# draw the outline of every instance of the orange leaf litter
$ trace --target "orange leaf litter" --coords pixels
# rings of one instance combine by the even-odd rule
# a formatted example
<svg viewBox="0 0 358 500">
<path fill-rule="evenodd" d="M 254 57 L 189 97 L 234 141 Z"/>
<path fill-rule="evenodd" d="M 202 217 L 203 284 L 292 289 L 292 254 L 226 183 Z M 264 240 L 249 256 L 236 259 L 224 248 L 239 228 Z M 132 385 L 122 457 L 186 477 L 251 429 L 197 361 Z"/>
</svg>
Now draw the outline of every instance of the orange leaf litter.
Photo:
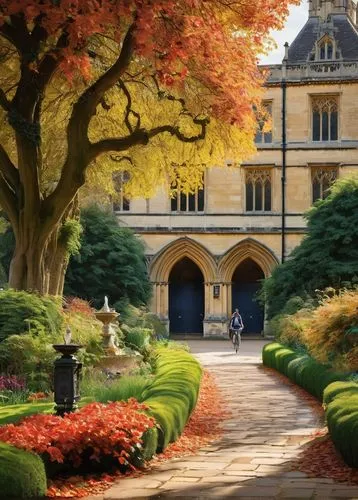
<svg viewBox="0 0 358 500">
<path fill-rule="evenodd" d="M 307 405 L 311 407 L 312 412 L 317 416 L 317 431 L 313 434 L 311 440 L 303 446 L 299 457 L 291 463 L 291 470 L 305 473 L 312 478 L 316 477 L 332 479 L 337 482 L 344 482 L 352 484 L 358 484 L 358 469 L 349 467 L 343 460 L 340 454 L 336 449 L 329 435 L 327 427 L 324 426 L 324 410 L 322 405 L 318 400 L 303 389 L 292 382 L 285 376 L 270 368 L 265 367 L 261 368 L 269 375 L 273 375 L 286 385 L 299 397 L 304 400 Z"/>
<path fill-rule="evenodd" d="M 225 404 L 222 396 L 218 388 L 213 375 L 205 371 L 202 379 L 198 401 L 195 409 L 181 436 L 175 443 L 171 443 L 162 454 L 155 456 L 144 471 L 144 472 L 150 470 L 151 466 L 171 459 L 195 454 L 201 448 L 219 438 L 222 433 L 222 423 L 230 416 L 230 412 L 225 409 Z M 125 476 L 119 472 L 109 474 L 93 475 L 87 477 L 75 476 L 51 481 L 47 493 L 48 498 L 83 498 L 90 495 L 101 494 L 111 486 L 113 482 Z M 132 476 L 130 477 L 141 475 L 143 471 L 135 470 L 126 474 L 125 477 Z"/>
</svg>

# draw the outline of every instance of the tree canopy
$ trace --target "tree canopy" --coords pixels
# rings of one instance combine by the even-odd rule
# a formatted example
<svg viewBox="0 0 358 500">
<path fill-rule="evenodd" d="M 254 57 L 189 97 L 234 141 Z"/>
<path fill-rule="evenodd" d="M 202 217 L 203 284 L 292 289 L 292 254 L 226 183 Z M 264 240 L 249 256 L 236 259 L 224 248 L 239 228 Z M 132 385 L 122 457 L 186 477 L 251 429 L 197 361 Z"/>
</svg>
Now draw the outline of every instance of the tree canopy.
<svg viewBox="0 0 358 500">
<path fill-rule="evenodd" d="M 79 253 L 71 258 L 67 271 L 65 282 L 65 295 L 77 296 L 90 301 L 97 307 L 102 307 L 104 296 L 108 295 L 112 306 L 117 302 L 124 304 L 128 302 L 135 306 L 146 305 L 151 295 L 151 288 L 146 267 L 143 243 L 136 237 L 131 229 L 119 226 L 115 215 L 94 205 L 81 211 L 81 223 L 83 227 L 83 232 L 81 238 L 81 247 Z"/>
<path fill-rule="evenodd" d="M 282 310 L 289 299 L 295 296 L 313 296 L 317 290 L 322 290 L 327 287 L 338 288 L 344 287 L 346 282 L 358 282 L 358 177 L 340 179 L 332 186 L 330 194 L 326 199 L 318 201 L 306 214 L 308 233 L 302 241 L 293 251 L 289 260 L 277 267 L 273 272 L 271 277 L 265 280 L 262 293 L 268 304 L 269 317 L 276 315 Z"/>
<path fill-rule="evenodd" d="M 14 230 L 16 246 L 10 270 L 10 286 L 57 294 L 61 292 L 58 261 L 65 258 L 66 241 L 58 242 L 62 224 L 78 215 L 77 194 L 87 180 L 108 185 L 114 170 L 128 170 L 132 177 L 127 187 L 129 194 L 149 192 L 162 183 L 179 183 L 183 189 L 191 190 L 200 183 L 205 165 L 221 163 L 224 157 L 239 161 L 252 152 L 255 121 L 253 105 L 259 108 L 264 77 L 257 67 L 257 56 L 266 49 L 269 30 L 281 28 L 290 4 L 299 0 L 154 0 L 0 0 L 0 117 L 3 124 L 0 133 L 0 200 Z"/>
</svg>

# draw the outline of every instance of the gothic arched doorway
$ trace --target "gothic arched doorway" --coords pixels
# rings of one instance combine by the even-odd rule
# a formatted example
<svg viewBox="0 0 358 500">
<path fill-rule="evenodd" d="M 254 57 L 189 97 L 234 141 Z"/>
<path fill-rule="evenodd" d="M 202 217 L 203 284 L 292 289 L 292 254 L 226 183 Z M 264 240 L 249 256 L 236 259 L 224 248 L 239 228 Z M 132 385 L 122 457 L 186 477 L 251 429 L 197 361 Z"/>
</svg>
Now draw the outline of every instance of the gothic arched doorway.
<svg viewBox="0 0 358 500">
<path fill-rule="evenodd" d="M 245 327 L 243 334 L 257 334 L 262 332 L 264 327 L 264 309 L 256 300 L 256 295 L 260 287 L 260 280 L 264 279 L 264 273 L 258 264 L 251 259 L 247 258 L 237 266 L 232 278 L 232 309 L 239 308 Z"/>
<path fill-rule="evenodd" d="M 184 257 L 172 267 L 169 277 L 169 309 L 170 333 L 191 334 L 203 334 L 204 305 L 204 280 L 202 272 L 196 264 L 188 258 Z"/>
</svg>

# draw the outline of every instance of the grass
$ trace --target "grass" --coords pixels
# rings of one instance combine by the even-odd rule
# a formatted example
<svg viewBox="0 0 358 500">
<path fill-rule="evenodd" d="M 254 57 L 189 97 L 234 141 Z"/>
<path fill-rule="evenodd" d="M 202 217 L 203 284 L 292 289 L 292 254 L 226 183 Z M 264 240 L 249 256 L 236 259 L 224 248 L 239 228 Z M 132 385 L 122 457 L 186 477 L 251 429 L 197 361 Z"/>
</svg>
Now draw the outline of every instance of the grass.
<svg viewBox="0 0 358 500">
<path fill-rule="evenodd" d="M 124 376 L 112 381 L 106 383 L 106 385 L 100 384 L 89 387 L 87 394 L 92 396 L 95 401 L 106 403 L 110 401 L 125 401 L 130 398 L 134 398 L 141 402 L 143 401 L 143 393 L 150 383 L 150 379 L 147 377 L 139 375 L 135 375 L 131 376 Z"/>
<path fill-rule="evenodd" d="M 0 405 L 0 425 L 3 425 L 11 423 L 15 423 L 19 421 L 25 417 L 38 413 L 45 413 L 49 414 L 54 412 L 54 402 L 31 402 L 29 403 L 20 404 L 12 405 Z M 81 398 L 79 406 L 82 406 L 92 401 L 94 399 L 90 397 Z"/>
</svg>

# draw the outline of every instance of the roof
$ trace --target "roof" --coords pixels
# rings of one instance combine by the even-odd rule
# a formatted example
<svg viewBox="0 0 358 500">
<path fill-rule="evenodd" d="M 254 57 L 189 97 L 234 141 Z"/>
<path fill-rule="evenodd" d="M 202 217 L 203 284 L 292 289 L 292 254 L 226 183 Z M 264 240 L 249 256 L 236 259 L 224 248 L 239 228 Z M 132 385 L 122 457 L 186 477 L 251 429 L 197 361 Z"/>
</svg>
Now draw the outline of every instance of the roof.
<svg viewBox="0 0 358 500">
<path fill-rule="evenodd" d="M 291 45 L 288 52 L 288 64 L 301 63 L 307 61 L 316 41 L 322 37 L 326 33 L 335 38 L 337 42 L 337 47 L 341 52 L 343 61 L 358 60 L 358 33 L 357 28 L 352 22 L 348 16 L 344 14 L 332 14 L 329 19 L 329 23 L 325 23 L 318 17 L 310 17 L 307 22 Z"/>
</svg>

